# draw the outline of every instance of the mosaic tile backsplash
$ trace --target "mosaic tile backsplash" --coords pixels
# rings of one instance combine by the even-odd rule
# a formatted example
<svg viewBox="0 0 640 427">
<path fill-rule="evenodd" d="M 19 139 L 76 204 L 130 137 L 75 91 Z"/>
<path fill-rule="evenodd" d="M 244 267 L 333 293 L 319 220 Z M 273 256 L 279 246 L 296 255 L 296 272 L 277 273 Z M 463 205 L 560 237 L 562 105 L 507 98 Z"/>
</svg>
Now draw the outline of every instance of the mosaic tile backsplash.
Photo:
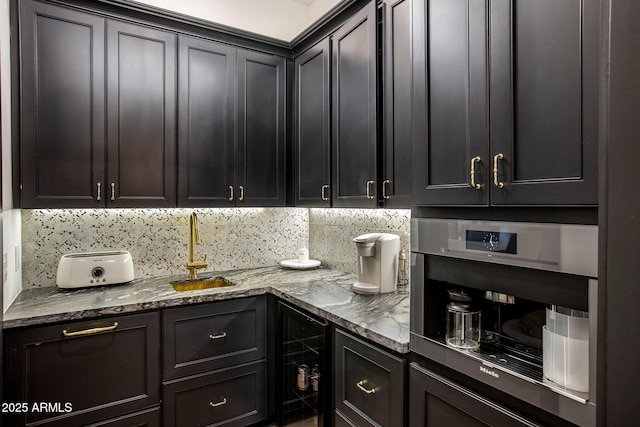
<svg viewBox="0 0 640 427">
<path fill-rule="evenodd" d="M 370 210 L 279 208 L 230 208 L 226 209 L 90 209 L 22 210 L 22 258 L 23 288 L 54 286 L 57 267 L 60 257 L 66 253 L 108 250 L 127 250 L 132 254 L 136 277 L 150 277 L 163 275 L 186 274 L 185 266 L 188 256 L 188 216 L 194 210 L 198 215 L 202 244 L 196 246 L 196 258 L 201 259 L 208 252 L 209 271 L 274 265 L 281 260 L 295 258 L 299 247 L 308 246 L 310 258 L 321 260 L 324 265 L 355 274 L 357 267 L 353 237 L 368 232 L 390 232 L 400 235 L 403 248 L 408 250 L 410 210 Z"/>
</svg>

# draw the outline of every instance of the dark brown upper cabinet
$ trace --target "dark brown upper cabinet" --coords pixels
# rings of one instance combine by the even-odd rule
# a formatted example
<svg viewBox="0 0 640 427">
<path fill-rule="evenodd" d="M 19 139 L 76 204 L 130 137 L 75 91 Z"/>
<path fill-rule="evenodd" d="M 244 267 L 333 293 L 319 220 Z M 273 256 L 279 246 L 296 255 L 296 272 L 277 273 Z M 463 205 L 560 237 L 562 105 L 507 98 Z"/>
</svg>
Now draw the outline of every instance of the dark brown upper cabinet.
<svg viewBox="0 0 640 427">
<path fill-rule="evenodd" d="M 42 3 L 27 0 L 20 2 L 21 72 L 21 115 L 22 205 L 26 208 L 57 207 L 83 207 L 104 206 L 106 198 L 105 171 L 105 47 L 105 20 L 96 16 Z M 102 199 L 97 201 L 98 183 L 102 188 Z"/>
<path fill-rule="evenodd" d="M 107 205 L 117 207 L 137 207 L 141 206 L 170 207 L 175 206 L 176 168 L 176 128 L 176 34 L 127 23 L 107 20 L 107 144 L 108 162 L 106 182 L 108 187 L 106 193 Z"/>
<path fill-rule="evenodd" d="M 220 207 L 231 206 L 284 206 L 286 202 L 285 185 L 285 59 L 269 54 L 238 49 L 232 46 L 186 36 L 179 36 L 179 124 L 178 135 L 179 158 L 178 178 L 179 184 L 178 206 Z"/>
<path fill-rule="evenodd" d="M 47 4 L 27 0 L 20 3 L 21 66 L 22 78 L 21 131 L 22 143 L 21 147 L 23 187 L 22 208 L 59 207 L 84 207 L 175 206 L 175 63 L 176 47 L 174 34 L 138 25 L 104 19 L 98 16 Z"/>
<path fill-rule="evenodd" d="M 309 207 L 330 207 L 331 203 L 330 112 L 330 39 L 327 37 L 295 59 L 295 79 L 296 83 L 295 104 L 295 154 L 296 164 L 295 181 L 295 205 Z"/>
<path fill-rule="evenodd" d="M 334 207 L 376 207 L 378 203 L 377 180 L 377 65 L 377 39 L 376 4 L 372 1 L 348 20 L 332 37 L 332 166 L 333 172 L 331 193 Z"/>
<path fill-rule="evenodd" d="M 597 204 L 597 116 L 599 11 L 597 1 L 571 2 L 507 0 L 420 0 L 414 3 L 413 17 L 414 53 L 413 68 L 414 90 L 414 203 L 418 205 L 447 205 L 576 206 Z"/>
<path fill-rule="evenodd" d="M 412 67 L 411 0 L 396 0 L 384 2 L 379 10 L 381 14 L 382 58 L 381 64 L 382 70 L 381 86 L 382 104 L 381 110 L 382 114 L 382 147 L 381 176 L 379 180 L 379 197 L 384 208 L 410 208 L 412 193 L 412 114 L 411 110 L 412 78 Z"/>
</svg>

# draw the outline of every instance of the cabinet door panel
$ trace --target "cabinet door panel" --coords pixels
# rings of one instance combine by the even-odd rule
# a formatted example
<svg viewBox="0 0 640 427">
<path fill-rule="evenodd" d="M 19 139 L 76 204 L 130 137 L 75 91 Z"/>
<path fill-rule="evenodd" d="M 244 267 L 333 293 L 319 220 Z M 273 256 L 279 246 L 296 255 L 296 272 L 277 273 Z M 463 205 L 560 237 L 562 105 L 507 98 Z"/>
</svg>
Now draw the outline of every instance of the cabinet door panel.
<svg viewBox="0 0 640 427">
<path fill-rule="evenodd" d="M 238 204 L 246 206 L 284 206 L 286 202 L 285 177 L 285 59 L 271 55 L 250 51 L 238 50 L 238 138 L 236 171 L 238 190 Z"/>
<path fill-rule="evenodd" d="M 414 97 L 414 165 L 414 200 L 416 204 L 439 205 L 488 205 L 488 197 L 486 177 L 490 163 L 487 157 L 488 148 L 487 131 L 487 108 L 486 9 L 484 0 L 433 0 L 424 3 L 417 1 L 414 13 Z M 474 178 L 481 188 L 472 188 L 470 184 L 471 158 L 480 157 Z"/>
<path fill-rule="evenodd" d="M 176 43 L 174 34 L 131 24 L 108 20 L 107 27 L 108 117 L 108 185 L 115 184 L 114 197 L 110 199 L 110 206 L 160 206 L 169 207 L 175 205 L 175 163 Z"/>
<path fill-rule="evenodd" d="M 229 186 L 234 186 L 235 102 L 236 60 L 236 49 L 230 46 L 184 36 L 179 37 L 179 128 L 178 133 L 179 159 L 178 182 L 179 187 L 178 202 L 179 206 L 227 206 L 231 204 Z"/>
<path fill-rule="evenodd" d="M 296 133 L 295 137 L 296 157 L 296 191 L 295 202 L 296 206 L 319 207 L 330 207 L 330 201 L 330 100 L 330 87 L 329 83 L 330 69 L 330 43 L 328 37 L 295 59 L 296 95 Z"/>
<path fill-rule="evenodd" d="M 383 78 L 384 94 L 384 156 L 381 189 L 381 198 L 384 202 L 386 207 L 409 208 L 411 204 L 412 174 L 412 115 L 411 108 L 412 90 L 411 83 L 412 79 L 411 68 L 411 2 L 407 0 L 398 0 L 391 3 L 385 3 L 383 19 L 384 25 L 384 74 Z"/>
<path fill-rule="evenodd" d="M 95 207 L 103 205 L 105 201 L 97 201 L 97 182 L 103 185 L 104 165 L 104 19 L 94 16 L 36 2 L 26 1 L 21 3 L 22 83 L 22 130 L 23 208 L 52 207 Z"/>
<path fill-rule="evenodd" d="M 597 204 L 597 166 L 598 14 L 598 1 L 558 1 L 547 0 L 534 2 L 518 0 L 497 0 L 491 2 L 491 81 L 492 155 L 503 154 L 505 158 L 499 162 L 499 180 L 505 183 L 503 189 L 492 185 L 492 203 L 529 205 L 544 204 Z"/>
<path fill-rule="evenodd" d="M 376 181 L 377 177 L 376 94 L 377 78 L 376 25 L 376 2 L 370 2 L 333 35 L 333 50 L 332 75 L 333 93 L 332 100 L 333 152 L 332 156 L 334 173 L 332 185 L 333 205 L 339 207 L 375 207 L 377 203 Z M 367 197 L 367 185 L 371 196 Z M 368 186 L 369 181 L 373 182 Z"/>
</svg>

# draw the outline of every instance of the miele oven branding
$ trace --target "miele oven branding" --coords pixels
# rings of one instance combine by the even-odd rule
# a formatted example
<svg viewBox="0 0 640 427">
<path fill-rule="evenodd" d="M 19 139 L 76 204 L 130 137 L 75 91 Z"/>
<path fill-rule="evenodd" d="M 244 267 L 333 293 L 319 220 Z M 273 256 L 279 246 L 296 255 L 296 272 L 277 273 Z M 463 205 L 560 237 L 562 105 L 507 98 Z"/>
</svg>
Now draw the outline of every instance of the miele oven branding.
<svg viewBox="0 0 640 427">
<path fill-rule="evenodd" d="M 499 374 L 494 371 L 489 369 L 484 366 L 481 365 L 480 367 L 480 371 L 485 374 L 491 376 L 495 378 L 499 378 Z"/>
</svg>

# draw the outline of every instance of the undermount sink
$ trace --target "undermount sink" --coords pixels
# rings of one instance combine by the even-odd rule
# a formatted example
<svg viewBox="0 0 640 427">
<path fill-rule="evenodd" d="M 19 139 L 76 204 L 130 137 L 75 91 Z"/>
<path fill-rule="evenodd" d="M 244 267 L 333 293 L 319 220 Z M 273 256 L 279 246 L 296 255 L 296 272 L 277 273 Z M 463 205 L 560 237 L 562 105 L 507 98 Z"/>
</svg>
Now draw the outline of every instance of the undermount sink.
<svg viewBox="0 0 640 427">
<path fill-rule="evenodd" d="M 215 288 L 225 287 L 234 285 L 233 283 L 221 277 L 214 277 L 216 278 L 186 279 L 184 280 L 171 282 L 172 287 L 178 292 L 200 290 Z"/>
</svg>

